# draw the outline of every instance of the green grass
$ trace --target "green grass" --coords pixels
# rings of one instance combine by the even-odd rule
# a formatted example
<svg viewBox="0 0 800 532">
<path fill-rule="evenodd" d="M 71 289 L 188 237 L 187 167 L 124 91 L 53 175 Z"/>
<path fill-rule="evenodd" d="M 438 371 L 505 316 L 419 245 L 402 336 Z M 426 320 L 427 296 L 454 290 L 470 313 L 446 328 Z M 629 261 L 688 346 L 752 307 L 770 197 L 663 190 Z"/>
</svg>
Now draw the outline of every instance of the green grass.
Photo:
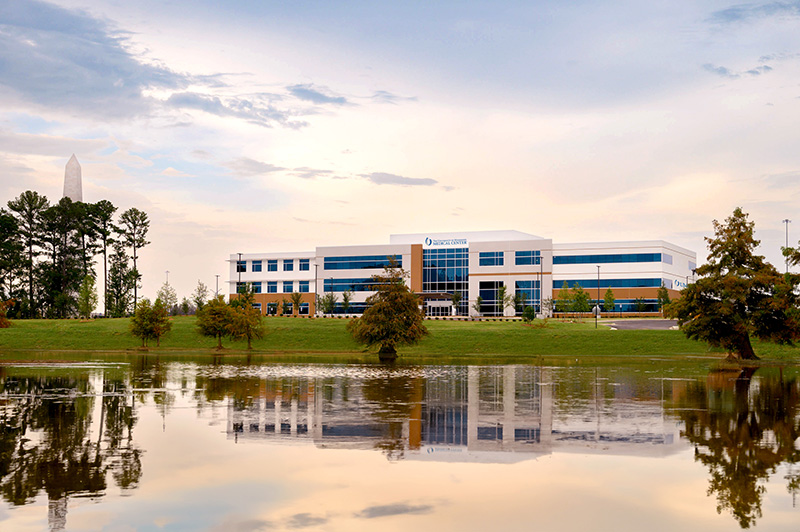
<svg viewBox="0 0 800 532">
<path fill-rule="evenodd" d="M 606 327 L 594 328 L 594 322 L 570 323 L 550 320 L 545 327 L 528 326 L 518 321 L 464 321 L 430 320 L 425 323 L 431 333 L 417 345 L 400 349 L 401 356 L 423 362 L 434 361 L 445 362 L 466 359 L 493 362 L 524 361 L 571 357 L 580 357 L 582 361 L 605 359 L 655 358 L 720 358 L 724 355 L 717 350 L 711 350 L 703 343 L 687 340 L 680 331 L 612 331 Z M 129 319 L 102 319 L 89 321 L 71 320 L 15 320 L 9 329 L 0 329 L 0 352 L 53 351 L 134 352 L 141 343 L 128 332 Z M 341 319 L 270 318 L 265 319 L 267 333 L 264 338 L 253 342 L 254 355 L 280 355 L 282 360 L 307 359 L 310 355 L 340 360 L 371 360 L 376 356 L 353 341 L 345 329 L 347 320 Z M 182 352 L 198 354 L 214 353 L 215 339 L 200 336 L 196 331 L 195 317 L 174 317 L 172 331 L 162 340 L 160 348 L 150 347 L 151 352 L 178 354 Z M 792 362 L 800 360 L 800 348 L 754 342 L 757 355 L 769 361 Z M 241 355 L 245 352 L 246 342 L 223 340 L 227 355 Z"/>
</svg>

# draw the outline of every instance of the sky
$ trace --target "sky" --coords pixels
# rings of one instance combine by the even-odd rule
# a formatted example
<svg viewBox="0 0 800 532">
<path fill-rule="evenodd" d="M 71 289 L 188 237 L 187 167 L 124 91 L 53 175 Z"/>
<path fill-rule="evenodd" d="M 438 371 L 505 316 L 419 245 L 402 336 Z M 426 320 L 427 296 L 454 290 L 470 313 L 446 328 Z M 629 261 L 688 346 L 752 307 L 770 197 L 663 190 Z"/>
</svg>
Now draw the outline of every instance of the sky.
<svg viewBox="0 0 800 532">
<path fill-rule="evenodd" d="M 714 219 L 723 220 L 738 206 L 751 215 L 763 255 L 782 270 L 787 226 L 791 245 L 800 239 L 800 2 L 741 3 L 718 1 L 589 2 L 537 1 L 379 2 L 154 0 L 0 0 L 0 202 L 34 189 L 54 202 L 61 198 L 65 163 L 74 152 L 82 166 L 84 202 L 108 199 L 122 211 L 135 206 L 150 217 L 149 245 L 141 251 L 142 294 L 152 298 L 167 276 L 180 297 L 188 297 L 200 280 L 213 290 L 219 274 L 221 292 L 228 276 L 227 259 L 231 253 L 314 250 L 315 246 L 388 243 L 389 234 L 513 229 L 565 242 L 664 240 L 694 250 L 702 263 Z"/>
</svg>

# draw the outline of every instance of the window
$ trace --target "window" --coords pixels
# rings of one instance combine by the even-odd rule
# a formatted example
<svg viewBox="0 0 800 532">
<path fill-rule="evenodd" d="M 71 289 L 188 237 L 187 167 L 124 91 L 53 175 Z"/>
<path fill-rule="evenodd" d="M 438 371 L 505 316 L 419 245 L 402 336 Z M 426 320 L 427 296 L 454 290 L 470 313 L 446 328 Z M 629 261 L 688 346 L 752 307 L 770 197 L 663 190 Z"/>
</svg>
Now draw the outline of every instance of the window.
<svg viewBox="0 0 800 532">
<path fill-rule="evenodd" d="M 607 279 L 601 278 L 600 283 L 600 288 L 631 288 L 660 287 L 663 283 L 666 287 L 670 282 L 669 280 L 648 278 L 630 279 Z M 595 290 L 598 286 L 598 280 L 597 279 L 575 280 L 565 280 L 570 288 L 577 284 L 585 289 L 594 288 Z M 558 288 L 562 287 L 564 279 L 554 279 L 553 286 Z"/>
<path fill-rule="evenodd" d="M 502 266 L 504 263 L 504 255 L 502 251 L 495 252 L 479 252 L 479 266 Z"/>
<path fill-rule="evenodd" d="M 284 281 L 283 284 L 283 293 L 292 293 L 293 291 L 293 282 L 291 281 Z"/>
<path fill-rule="evenodd" d="M 258 294 L 262 293 L 262 283 L 260 282 L 253 282 L 251 285 L 253 294 Z"/>
<path fill-rule="evenodd" d="M 298 291 L 301 293 L 307 293 L 310 291 L 309 288 L 309 281 L 299 281 L 299 287 Z"/>
<path fill-rule="evenodd" d="M 402 267 L 402 257 L 381 255 L 371 255 L 369 256 L 355 256 L 325 257 L 323 260 L 323 269 L 328 270 L 363 269 L 379 269 L 391 265 L 391 259 L 393 259 L 397 267 Z"/>
<path fill-rule="evenodd" d="M 666 264 L 672 265 L 673 263 L 673 258 L 671 255 L 667 254 L 662 254 L 662 262 Z"/>
<path fill-rule="evenodd" d="M 541 262 L 541 252 L 538 250 L 533 250 L 529 251 L 515 251 L 515 265 L 539 265 Z"/>
<path fill-rule="evenodd" d="M 278 270 L 277 265 L 278 260 L 268 260 L 267 263 L 267 271 L 270 272 L 275 272 Z"/>
<path fill-rule="evenodd" d="M 324 286 L 323 290 L 326 292 L 341 292 L 348 290 L 355 292 L 372 291 L 372 286 L 373 288 L 377 282 L 370 278 L 352 278 L 350 279 L 326 279 L 324 282 Z"/>
<path fill-rule="evenodd" d="M 262 262 L 263 261 L 260 260 L 256 261 L 252 261 L 252 272 L 261 272 L 262 270 Z"/>
<path fill-rule="evenodd" d="M 293 271 L 294 261 L 291 259 L 285 259 L 287 260 L 283 260 L 283 271 Z"/>
<path fill-rule="evenodd" d="M 310 269 L 310 259 L 300 259 L 299 262 L 299 270 L 302 271 L 309 271 Z"/>
<path fill-rule="evenodd" d="M 299 306 L 299 314 L 302 315 L 308 315 L 310 310 L 310 306 L 309 303 L 301 303 Z"/>
<path fill-rule="evenodd" d="M 662 255 L 659 253 L 640 253 L 638 254 L 627 254 L 585 255 L 563 256 L 553 256 L 553 264 L 594 264 L 617 263 L 662 262 Z"/>
<path fill-rule="evenodd" d="M 277 293 L 277 281 L 268 281 L 267 284 L 267 293 Z"/>
<path fill-rule="evenodd" d="M 689 269 L 694 273 L 694 270 L 696 270 L 697 266 L 695 262 L 689 261 L 688 264 Z"/>
<path fill-rule="evenodd" d="M 253 303 L 252 306 L 253 308 L 258 310 L 260 313 L 262 309 L 262 307 L 261 303 Z"/>
<path fill-rule="evenodd" d="M 243 273 L 247 271 L 246 266 L 246 261 L 240 260 L 238 262 L 237 260 L 236 271 L 238 273 Z"/>
<path fill-rule="evenodd" d="M 236 293 L 240 294 L 245 292 L 247 287 L 247 283 L 245 282 L 237 282 L 236 285 Z"/>
</svg>

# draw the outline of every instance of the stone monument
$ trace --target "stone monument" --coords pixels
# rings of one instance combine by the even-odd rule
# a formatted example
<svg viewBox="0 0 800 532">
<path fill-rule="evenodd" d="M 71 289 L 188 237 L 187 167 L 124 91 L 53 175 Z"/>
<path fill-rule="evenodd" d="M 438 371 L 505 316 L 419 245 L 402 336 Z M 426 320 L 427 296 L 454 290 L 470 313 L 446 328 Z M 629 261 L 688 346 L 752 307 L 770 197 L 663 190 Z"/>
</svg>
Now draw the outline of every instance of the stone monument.
<svg viewBox="0 0 800 532">
<path fill-rule="evenodd" d="M 81 167 L 75 155 L 73 154 L 67 163 L 65 169 L 65 173 L 63 193 L 63 197 L 68 197 L 74 202 L 82 202 L 82 182 Z"/>
</svg>

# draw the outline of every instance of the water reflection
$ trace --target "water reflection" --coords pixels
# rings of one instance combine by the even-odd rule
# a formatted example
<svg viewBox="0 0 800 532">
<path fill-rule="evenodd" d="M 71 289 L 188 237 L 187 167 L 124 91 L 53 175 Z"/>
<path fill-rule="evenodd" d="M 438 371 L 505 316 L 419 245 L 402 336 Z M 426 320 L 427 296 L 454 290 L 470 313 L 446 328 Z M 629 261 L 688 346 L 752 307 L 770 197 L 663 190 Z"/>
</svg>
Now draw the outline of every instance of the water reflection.
<svg viewBox="0 0 800 532">
<path fill-rule="evenodd" d="M 262 443 L 310 444 L 319 449 L 370 449 L 382 452 L 389 460 L 440 463 L 512 463 L 563 453 L 603 456 L 670 458 L 693 446 L 695 461 L 708 469 L 709 494 L 717 499 L 717 512 L 729 513 L 746 529 L 762 516 L 767 482 L 788 464 L 795 465 L 800 457 L 800 387 L 796 378 L 776 370 L 688 373 L 667 368 L 641 369 L 517 366 L 413 366 L 252 364 L 250 359 L 234 365 L 219 358 L 203 364 L 142 356 L 123 363 L 34 366 L 0 366 L 0 494 L 12 506 L 28 505 L 46 493 L 50 530 L 64 529 L 70 497 L 107 497 L 112 484 L 123 494 L 133 494 L 147 474 L 142 458 L 145 451 L 135 437 L 140 410 L 158 412 L 162 432 L 175 408 L 190 407 L 200 420 L 210 412 L 231 445 Z M 783 479 L 790 494 L 800 489 L 799 475 L 791 468 Z"/>
</svg>

